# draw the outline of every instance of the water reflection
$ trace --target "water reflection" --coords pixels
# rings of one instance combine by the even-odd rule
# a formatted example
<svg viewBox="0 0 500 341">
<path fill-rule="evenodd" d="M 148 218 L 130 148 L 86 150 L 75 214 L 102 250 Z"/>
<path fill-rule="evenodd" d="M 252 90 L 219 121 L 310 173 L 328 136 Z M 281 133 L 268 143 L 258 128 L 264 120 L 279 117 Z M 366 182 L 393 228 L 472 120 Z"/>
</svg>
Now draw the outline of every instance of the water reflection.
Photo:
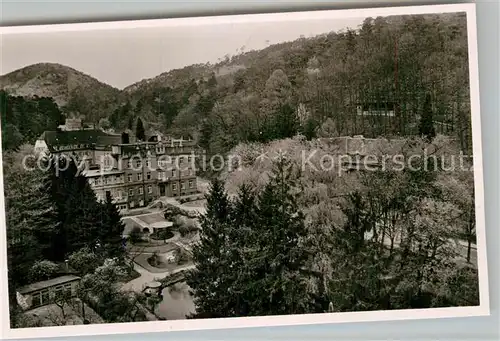
<svg viewBox="0 0 500 341">
<path fill-rule="evenodd" d="M 163 289 L 162 293 L 163 295 L 163 301 L 156 307 L 156 314 L 169 320 L 178 319 L 185 319 L 188 314 L 196 312 L 192 297 L 189 293 L 189 286 L 185 282 L 181 282 Z"/>
</svg>

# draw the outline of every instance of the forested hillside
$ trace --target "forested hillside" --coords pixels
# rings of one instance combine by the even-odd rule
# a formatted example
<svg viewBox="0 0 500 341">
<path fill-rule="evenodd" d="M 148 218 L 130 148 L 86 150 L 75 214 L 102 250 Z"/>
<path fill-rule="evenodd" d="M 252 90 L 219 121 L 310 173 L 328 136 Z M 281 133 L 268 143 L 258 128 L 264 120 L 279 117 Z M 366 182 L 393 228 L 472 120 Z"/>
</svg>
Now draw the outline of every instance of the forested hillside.
<svg viewBox="0 0 500 341">
<path fill-rule="evenodd" d="M 156 127 L 176 134 L 190 135 L 198 139 L 201 145 L 212 152 L 226 151 L 241 141 L 262 141 L 293 136 L 298 130 L 310 137 L 317 135 L 333 136 L 362 134 L 369 137 L 418 134 L 422 115 L 433 121 L 437 132 L 456 136 L 461 140 L 464 150 L 470 147 L 467 32 L 465 14 L 438 15 L 367 18 L 358 31 L 334 32 L 311 38 L 302 38 L 295 41 L 273 45 L 261 51 L 253 51 L 230 57 L 215 65 L 197 65 L 163 74 L 156 78 L 138 83 L 126 89 L 130 101 L 111 116 L 112 123 L 118 126 L 126 126 L 130 116 L 144 116 Z M 374 103 L 383 109 L 389 104 L 395 104 L 395 116 L 381 117 L 356 115 L 357 106 Z"/>
<path fill-rule="evenodd" d="M 2 147 L 3 151 L 16 149 L 24 143 L 34 143 L 37 138 L 46 130 L 55 130 L 59 125 L 64 123 L 64 115 L 51 97 L 40 97 L 34 96 L 29 99 L 19 96 L 9 96 L 3 89 L 0 93 L 0 104 L 2 137 Z"/>
<path fill-rule="evenodd" d="M 97 122 L 100 118 L 108 116 L 121 101 L 121 91 L 106 84 L 105 84 L 90 76 L 67 66 L 54 63 L 38 63 L 9 73 L 0 77 L 0 89 L 4 90 L 11 95 L 31 98 L 35 96 L 52 98 L 59 107 L 65 114 L 79 116 L 83 116 L 87 122 Z"/>
<path fill-rule="evenodd" d="M 422 133 L 422 125 L 435 132 L 458 137 L 464 150 L 470 149 L 470 115 L 466 15 L 450 14 L 366 18 L 359 29 L 326 33 L 320 36 L 272 45 L 265 49 L 228 56 L 217 64 L 194 65 L 164 73 L 154 78 L 141 81 L 119 91 L 73 69 L 54 64 L 37 64 L 1 77 L 1 86 L 11 94 L 34 95 L 52 97 L 66 115 L 83 115 L 87 121 L 94 123 L 107 116 L 113 127 L 120 129 L 133 126 L 139 116 L 148 127 L 175 135 L 195 138 L 201 146 L 211 153 L 226 152 L 240 142 L 265 141 L 293 136 L 300 132 L 308 137 L 354 135 L 361 134 L 367 137 L 413 135 Z M 393 108 L 394 115 L 359 115 L 358 110 L 370 106 L 387 113 Z"/>
</svg>

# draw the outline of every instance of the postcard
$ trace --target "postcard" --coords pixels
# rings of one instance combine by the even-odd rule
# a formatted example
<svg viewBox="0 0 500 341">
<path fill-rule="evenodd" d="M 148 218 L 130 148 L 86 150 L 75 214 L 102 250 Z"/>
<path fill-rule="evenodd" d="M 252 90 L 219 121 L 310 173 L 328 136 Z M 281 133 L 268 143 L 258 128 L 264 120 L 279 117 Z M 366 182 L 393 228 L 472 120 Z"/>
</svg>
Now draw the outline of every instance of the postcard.
<svg viewBox="0 0 500 341">
<path fill-rule="evenodd" d="M 1 192 L 2 331 L 5 338 L 32 338 L 353 322 L 489 315 L 475 6 L 471 4 L 394 7 L 92 23 L 1 27 L 1 37 Z"/>
</svg>

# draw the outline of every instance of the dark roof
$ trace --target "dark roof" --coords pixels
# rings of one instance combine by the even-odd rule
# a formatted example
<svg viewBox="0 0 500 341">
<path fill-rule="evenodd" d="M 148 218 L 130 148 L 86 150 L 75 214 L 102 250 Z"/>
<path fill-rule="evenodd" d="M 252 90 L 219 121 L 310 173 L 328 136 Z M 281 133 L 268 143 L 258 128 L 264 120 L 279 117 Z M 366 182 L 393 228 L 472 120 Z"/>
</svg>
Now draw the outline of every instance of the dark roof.
<svg viewBox="0 0 500 341">
<path fill-rule="evenodd" d="M 119 144 L 122 142 L 121 139 L 121 133 L 120 135 L 116 135 L 106 134 L 108 135 L 103 135 L 98 137 L 98 140 L 97 145 L 106 146 L 114 145 Z"/>
<path fill-rule="evenodd" d="M 107 133 L 101 130 L 93 129 L 87 130 L 61 131 L 46 131 L 39 137 L 46 142 L 48 146 L 84 144 L 109 145 L 121 143 L 121 135 L 116 135 Z"/>
<path fill-rule="evenodd" d="M 49 280 L 37 282 L 24 286 L 17 290 L 20 294 L 25 294 L 40 290 L 58 285 L 66 283 L 75 281 L 80 279 L 80 277 L 73 275 L 65 275 L 63 276 L 57 277 Z"/>
</svg>

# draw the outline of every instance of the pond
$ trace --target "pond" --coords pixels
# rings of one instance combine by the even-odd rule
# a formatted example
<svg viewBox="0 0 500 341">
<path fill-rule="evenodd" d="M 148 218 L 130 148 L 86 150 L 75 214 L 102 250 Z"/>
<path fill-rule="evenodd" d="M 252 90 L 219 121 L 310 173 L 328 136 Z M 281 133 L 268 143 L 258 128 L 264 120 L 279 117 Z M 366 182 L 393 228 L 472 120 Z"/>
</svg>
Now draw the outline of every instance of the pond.
<svg viewBox="0 0 500 341">
<path fill-rule="evenodd" d="M 185 282 L 181 282 L 163 289 L 162 293 L 163 295 L 163 300 L 157 307 L 155 311 L 157 315 L 167 319 L 167 320 L 186 319 L 186 315 L 188 315 L 195 312 L 195 306 L 192 297 L 189 292 L 189 286 Z"/>
</svg>

